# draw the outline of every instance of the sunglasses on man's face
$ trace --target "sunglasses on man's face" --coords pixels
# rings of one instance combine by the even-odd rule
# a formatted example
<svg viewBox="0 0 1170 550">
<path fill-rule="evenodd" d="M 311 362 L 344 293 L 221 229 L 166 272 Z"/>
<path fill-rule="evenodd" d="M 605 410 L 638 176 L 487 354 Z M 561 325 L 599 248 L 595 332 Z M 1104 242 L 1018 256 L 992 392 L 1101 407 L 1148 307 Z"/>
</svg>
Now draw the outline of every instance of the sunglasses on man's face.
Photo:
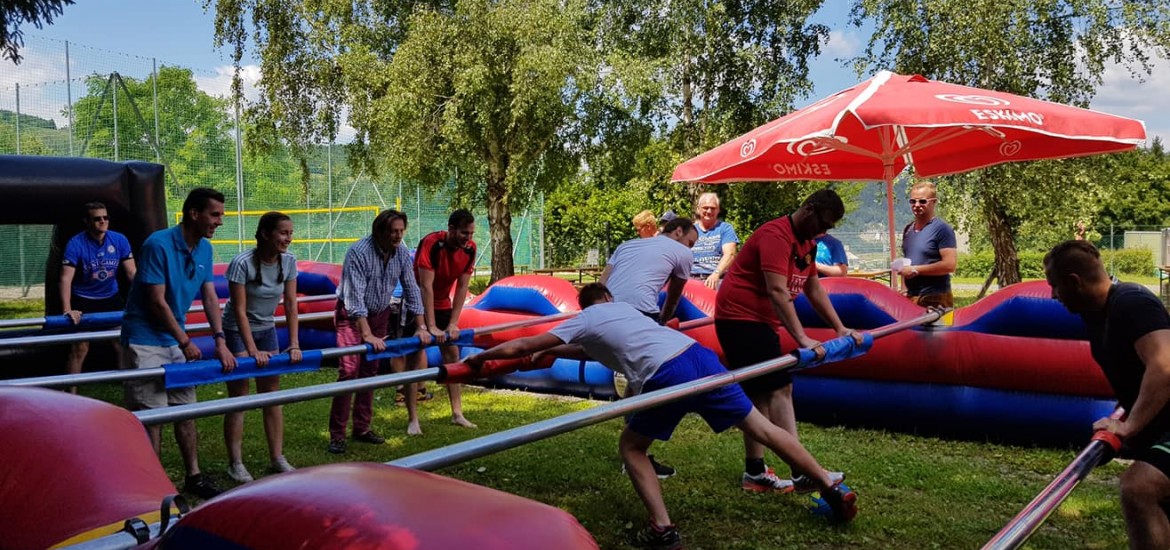
<svg viewBox="0 0 1170 550">
<path fill-rule="evenodd" d="M 908 201 L 912 205 L 925 205 L 932 201 L 936 201 L 936 198 L 922 199 L 917 199 L 912 198 Z"/>
<path fill-rule="evenodd" d="M 110 216 L 106 215 L 108 216 L 91 216 L 90 220 L 94 222 L 108 221 Z"/>
</svg>

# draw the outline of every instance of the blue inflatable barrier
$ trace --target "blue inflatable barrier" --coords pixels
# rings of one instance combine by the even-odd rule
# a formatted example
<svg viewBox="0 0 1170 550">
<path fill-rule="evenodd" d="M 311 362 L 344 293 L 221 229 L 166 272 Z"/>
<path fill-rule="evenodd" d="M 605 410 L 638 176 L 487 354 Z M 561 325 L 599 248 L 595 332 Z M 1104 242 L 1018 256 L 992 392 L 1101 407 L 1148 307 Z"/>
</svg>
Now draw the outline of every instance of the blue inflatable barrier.
<svg viewBox="0 0 1170 550">
<path fill-rule="evenodd" d="M 543 316 L 553 315 L 563 313 L 551 303 L 538 290 L 530 288 L 499 286 L 491 286 L 479 299 L 475 305 L 470 307 L 483 310 L 523 312 Z"/>
</svg>

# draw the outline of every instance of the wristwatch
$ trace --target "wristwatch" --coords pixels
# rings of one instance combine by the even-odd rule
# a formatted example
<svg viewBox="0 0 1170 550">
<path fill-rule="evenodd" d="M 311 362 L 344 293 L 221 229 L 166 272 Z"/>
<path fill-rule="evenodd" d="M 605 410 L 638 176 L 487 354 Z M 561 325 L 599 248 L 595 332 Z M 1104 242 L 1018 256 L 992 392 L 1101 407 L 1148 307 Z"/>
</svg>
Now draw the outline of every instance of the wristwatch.
<svg viewBox="0 0 1170 550">
<path fill-rule="evenodd" d="M 222 339 L 226 340 L 226 336 L 224 332 L 220 331 L 221 332 L 216 332 L 213 334 L 213 338 L 218 339 Z"/>
</svg>

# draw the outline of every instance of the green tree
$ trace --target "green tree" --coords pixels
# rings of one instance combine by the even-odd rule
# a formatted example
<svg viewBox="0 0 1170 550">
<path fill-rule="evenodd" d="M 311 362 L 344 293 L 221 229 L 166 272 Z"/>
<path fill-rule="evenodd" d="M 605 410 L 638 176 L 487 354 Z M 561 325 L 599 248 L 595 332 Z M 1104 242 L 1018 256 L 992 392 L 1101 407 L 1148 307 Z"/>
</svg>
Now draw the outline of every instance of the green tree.
<svg viewBox="0 0 1170 550">
<path fill-rule="evenodd" d="M 181 200 L 190 188 L 201 186 L 213 187 L 235 196 L 235 156 L 231 121 L 228 117 L 228 103 L 199 90 L 189 69 L 164 66 L 159 68 L 157 86 L 158 102 L 154 101 L 155 85 L 154 76 L 141 80 L 116 75 L 112 76 L 92 75 L 86 79 L 86 94 L 75 102 L 74 110 L 81 138 L 86 144 L 85 156 L 115 159 L 114 120 L 117 116 L 117 159 L 160 161 L 168 167 L 168 199 Z M 157 142 L 155 104 L 158 108 Z M 116 93 L 118 109 L 113 108 Z"/>
<path fill-rule="evenodd" d="M 1084 106 L 1091 100 L 1108 62 L 1122 63 L 1135 74 L 1150 74 L 1153 68 L 1152 54 L 1170 58 L 1170 15 L 1164 3 L 1139 0 L 1046 0 L 1035 2 L 1006 2 L 995 0 L 855 0 L 850 18 L 857 26 L 872 24 L 875 29 L 864 52 L 852 62 L 860 75 L 887 66 L 900 73 L 915 73 L 941 80 Z M 996 258 L 995 270 L 1002 285 L 1020 281 L 1011 203 L 1030 204 L 1031 216 L 1056 218 L 1049 208 L 1060 195 L 1074 189 L 1058 187 L 1046 181 L 1029 179 L 1028 169 L 999 166 L 962 177 L 950 178 L 944 185 L 975 201 L 970 211 L 977 211 L 986 224 Z"/>
<path fill-rule="evenodd" d="M 0 7 L 0 55 L 16 64 L 20 62 L 19 48 L 23 46 L 23 34 L 19 26 L 26 22 L 31 23 L 38 29 L 42 28 L 44 24 L 52 24 L 53 18 L 62 14 L 65 6 L 73 4 L 75 0 L 6 0 Z"/>
</svg>

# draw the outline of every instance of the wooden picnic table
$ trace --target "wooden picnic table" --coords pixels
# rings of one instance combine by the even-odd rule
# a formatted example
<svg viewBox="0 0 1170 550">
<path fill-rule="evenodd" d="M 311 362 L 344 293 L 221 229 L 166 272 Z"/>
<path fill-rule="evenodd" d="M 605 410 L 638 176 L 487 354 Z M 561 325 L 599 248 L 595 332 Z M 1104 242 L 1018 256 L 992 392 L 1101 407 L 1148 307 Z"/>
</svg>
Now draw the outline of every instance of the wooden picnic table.
<svg viewBox="0 0 1170 550">
<path fill-rule="evenodd" d="M 585 277 L 591 277 L 593 282 L 597 281 L 604 270 L 604 267 L 594 266 L 581 266 L 579 267 L 566 267 L 552 268 L 534 269 L 532 273 L 556 276 L 556 274 L 561 273 L 576 274 L 576 283 L 578 286 L 585 285 Z"/>
</svg>

